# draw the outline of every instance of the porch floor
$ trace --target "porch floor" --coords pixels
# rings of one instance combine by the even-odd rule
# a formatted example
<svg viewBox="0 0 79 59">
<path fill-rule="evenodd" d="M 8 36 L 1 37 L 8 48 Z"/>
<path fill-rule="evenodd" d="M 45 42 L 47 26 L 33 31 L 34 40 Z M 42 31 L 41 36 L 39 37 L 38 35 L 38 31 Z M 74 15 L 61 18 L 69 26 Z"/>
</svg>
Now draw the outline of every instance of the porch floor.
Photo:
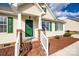
<svg viewBox="0 0 79 59">
<path fill-rule="evenodd" d="M 45 56 L 46 55 L 45 51 L 42 46 L 39 40 L 35 38 L 36 39 L 32 39 L 32 41 L 27 41 L 23 42 L 26 43 L 27 50 L 25 52 L 24 50 L 25 54 L 22 56 Z M 25 48 L 24 46 L 23 48 Z"/>
<path fill-rule="evenodd" d="M 57 39 L 54 37 L 49 38 L 49 55 L 53 54 L 57 52 L 62 49 L 67 48 L 65 47 L 69 46 L 74 43 L 78 41 L 79 41 L 79 39 L 74 38 L 70 37 L 64 37 L 62 36 L 58 39 Z"/>
</svg>

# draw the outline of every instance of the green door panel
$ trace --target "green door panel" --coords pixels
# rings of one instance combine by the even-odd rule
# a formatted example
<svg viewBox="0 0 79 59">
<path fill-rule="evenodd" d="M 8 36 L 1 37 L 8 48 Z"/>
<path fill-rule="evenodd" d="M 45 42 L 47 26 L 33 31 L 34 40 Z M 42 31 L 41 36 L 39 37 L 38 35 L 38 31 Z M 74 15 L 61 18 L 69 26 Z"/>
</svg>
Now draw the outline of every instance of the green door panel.
<svg viewBox="0 0 79 59">
<path fill-rule="evenodd" d="M 33 21 L 31 20 L 25 20 L 25 37 L 29 37 L 33 36 Z"/>
</svg>

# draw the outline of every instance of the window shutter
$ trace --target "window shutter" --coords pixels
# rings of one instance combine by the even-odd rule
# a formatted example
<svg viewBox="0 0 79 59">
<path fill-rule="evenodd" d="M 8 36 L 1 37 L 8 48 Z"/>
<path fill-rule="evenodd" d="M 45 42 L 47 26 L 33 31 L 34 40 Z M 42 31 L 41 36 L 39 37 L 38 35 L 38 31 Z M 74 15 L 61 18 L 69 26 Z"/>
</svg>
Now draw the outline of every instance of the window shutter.
<svg viewBox="0 0 79 59">
<path fill-rule="evenodd" d="M 50 31 L 52 31 L 52 22 L 50 22 Z"/>
<path fill-rule="evenodd" d="M 55 31 L 59 30 L 58 29 L 58 25 L 56 21 L 55 26 Z"/>
<path fill-rule="evenodd" d="M 13 33 L 13 17 L 8 17 L 8 33 Z"/>
</svg>

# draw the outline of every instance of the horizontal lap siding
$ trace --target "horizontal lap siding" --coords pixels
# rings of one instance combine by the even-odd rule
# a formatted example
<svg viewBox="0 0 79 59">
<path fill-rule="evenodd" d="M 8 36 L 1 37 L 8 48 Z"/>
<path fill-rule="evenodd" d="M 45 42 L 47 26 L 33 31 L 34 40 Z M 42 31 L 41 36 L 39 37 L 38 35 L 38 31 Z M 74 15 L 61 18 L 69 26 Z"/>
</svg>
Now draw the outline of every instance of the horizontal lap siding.
<svg viewBox="0 0 79 59">
<path fill-rule="evenodd" d="M 65 24 L 65 30 L 75 31 L 79 31 L 79 22 L 75 21 L 71 19 L 66 19 L 63 21 L 67 22 Z"/>
</svg>

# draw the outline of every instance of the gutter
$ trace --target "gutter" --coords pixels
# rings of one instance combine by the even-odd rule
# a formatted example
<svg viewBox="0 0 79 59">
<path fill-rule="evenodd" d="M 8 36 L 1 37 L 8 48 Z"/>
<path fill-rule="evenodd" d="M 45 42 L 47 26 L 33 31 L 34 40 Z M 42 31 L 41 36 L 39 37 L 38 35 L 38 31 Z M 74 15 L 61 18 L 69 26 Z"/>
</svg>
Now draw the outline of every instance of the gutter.
<svg viewBox="0 0 79 59">
<path fill-rule="evenodd" d="M 16 15 L 16 13 L 10 11 L 0 10 L 0 13 L 6 13 L 14 15 Z"/>
</svg>

